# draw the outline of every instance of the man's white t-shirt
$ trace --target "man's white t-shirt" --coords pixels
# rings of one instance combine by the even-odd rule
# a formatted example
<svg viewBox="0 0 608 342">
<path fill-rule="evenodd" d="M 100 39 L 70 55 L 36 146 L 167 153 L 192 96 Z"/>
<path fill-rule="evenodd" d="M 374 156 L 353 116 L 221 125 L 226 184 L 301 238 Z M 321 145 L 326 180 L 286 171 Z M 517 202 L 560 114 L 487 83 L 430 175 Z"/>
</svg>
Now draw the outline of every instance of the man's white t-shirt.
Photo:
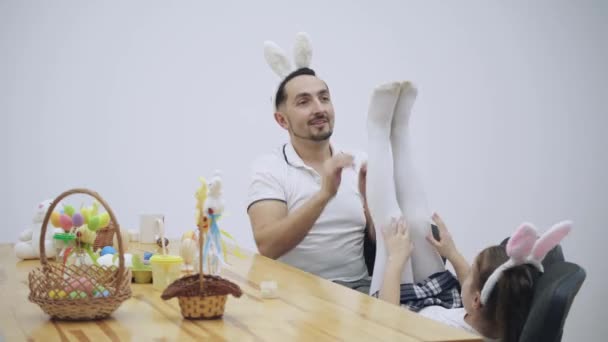
<svg viewBox="0 0 608 342">
<path fill-rule="evenodd" d="M 357 155 L 355 167 L 343 169 L 339 190 L 335 197 L 331 199 L 305 238 L 294 248 L 282 256 L 278 260 L 329 280 L 338 280 L 348 282 L 360 280 L 369 277 L 363 255 L 363 245 L 366 221 L 363 206 L 363 200 L 358 188 L 358 172 L 363 155 Z M 321 177 L 315 170 L 304 163 L 291 144 L 287 143 L 276 149 L 271 153 L 261 156 L 254 161 L 248 194 L 248 208 L 256 202 L 266 200 L 275 200 L 285 202 L 290 213 L 308 201 L 321 188 Z M 343 152 L 340 149 L 332 148 L 333 153 Z"/>
</svg>

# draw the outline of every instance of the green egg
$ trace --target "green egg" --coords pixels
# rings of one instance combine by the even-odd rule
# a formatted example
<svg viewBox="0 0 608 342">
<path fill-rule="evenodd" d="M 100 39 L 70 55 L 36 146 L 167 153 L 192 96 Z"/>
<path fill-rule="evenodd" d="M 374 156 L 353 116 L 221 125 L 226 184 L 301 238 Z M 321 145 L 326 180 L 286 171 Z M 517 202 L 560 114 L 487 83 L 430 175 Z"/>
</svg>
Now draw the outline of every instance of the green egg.
<svg viewBox="0 0 608 342">
<path fill-rule="evenodd" d="M 64 208 L 64 213 L 71 217 L 74 214 L 75 210 L 73 206 L 69 205 L 65 205 Z"/>
<path fill-rule="evenodd" d="M 100 227 L 100 220 L 99 216 L 91 216 L 89 217 L 88 228 L 93 231 L 97 231 Z"/>
</svg>

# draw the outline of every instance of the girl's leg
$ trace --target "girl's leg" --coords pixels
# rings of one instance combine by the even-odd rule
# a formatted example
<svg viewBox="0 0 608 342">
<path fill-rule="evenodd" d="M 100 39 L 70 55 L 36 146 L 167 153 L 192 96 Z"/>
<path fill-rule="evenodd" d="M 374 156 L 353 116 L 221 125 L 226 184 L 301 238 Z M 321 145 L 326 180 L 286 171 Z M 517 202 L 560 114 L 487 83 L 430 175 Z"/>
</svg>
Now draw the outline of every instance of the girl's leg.
<svg viewBox="0 0 608 342">
<path fill-rule="evenodd" d="M 425 192 L 420 180 L 417 176 L 410 149 L 409 134 L 409 122 L 412 108 L 417 95 L 417 89 L 409 82 L 403 82 L 392 122 L 391 140 L 397 199 L 410 231 L 410 237 L 414 245 L 414 249 L 411 258 L 414 282 L 420 282 L 432 274 L 445 270 L 445 266 L 440 256 L 432 245 L 426 241 L 426 237 L 431 231 L 431 214 L 428 208 Z"/>
<path fill-rule="evenodd" d="M 400 91 L 400 84 L 396 82 L 383 85 L 375 89 L 372 96 L 368 113 L 367 127 L 368 131 L 368 161 L 367 182 L 366 186 L 368 207 L 376 228 L 376 257 L 370 290 L 370 294 L 376 293 L 382 285 L 386 260 L 386 252 L 382 230 L 390 221 L 392 217 L 397 218 L 401 217 L 401 211 L 397 202 L 390 147 L 390 140 L 391 122 Z M 402 277 L 403 282 L 412 282 L 411 266 L 408 266 Z"/>
</svg>

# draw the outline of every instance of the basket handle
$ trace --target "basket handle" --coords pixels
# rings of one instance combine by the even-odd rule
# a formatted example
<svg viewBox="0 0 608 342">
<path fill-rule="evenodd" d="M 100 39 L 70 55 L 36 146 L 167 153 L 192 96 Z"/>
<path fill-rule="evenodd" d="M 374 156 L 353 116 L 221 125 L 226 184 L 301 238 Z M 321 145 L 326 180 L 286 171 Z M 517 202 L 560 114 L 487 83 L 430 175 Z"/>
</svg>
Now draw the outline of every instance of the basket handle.
<svg viewBox="0 0 608 342">
<path fill-rule="evenodd" d="M 48 265 L 45 248 L 45 239 L 47 228 L 52 212 L 62 199 L 74 194 L 84 194 L 89 195 L 97 199 L 104 208 L 110 214 L 110 220 L 114 223 L 117 237 L 119 253 L 119 263 L 118 274 L 116 280 L 117 288 L 121 284 L 125 268 L 124 254 L 122 236 L 120 230 L 120 226 L 113 212 L 107 203 L 97 192 L 84 188 L 76 188 L 64 192 L 54 199 L 47 211 L 42 224 L 39 244 L 40 254 L 40 262 L 45 269 Z"/>
</svg>

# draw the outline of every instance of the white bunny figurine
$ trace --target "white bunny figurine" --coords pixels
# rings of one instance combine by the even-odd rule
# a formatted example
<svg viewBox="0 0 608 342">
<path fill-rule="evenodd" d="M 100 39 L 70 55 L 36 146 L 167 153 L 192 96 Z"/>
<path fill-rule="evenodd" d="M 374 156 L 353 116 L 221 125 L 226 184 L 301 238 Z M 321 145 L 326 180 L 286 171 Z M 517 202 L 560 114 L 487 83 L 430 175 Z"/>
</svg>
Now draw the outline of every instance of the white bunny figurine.
<svg viewBox="0 0 608 342">
<path fill-rule="evenodd" d="M 53 200 L 46 200 L 39 203 L 36 208 L 36 211 L 29 229 L 24 230 L 20 235 L 19 240 L 14 247 L 15 251 L 16 257 L 20 259 L 38 259 L 40 256 L 39 241 L 40 241 L 41 227 L 45 215 Z M 45 253 L 48 258 L 54 257 L 56 252 L 53 242 L 53 235 L 56 233 L 61 233 L 64 231 L 60 228 L 53 228 L 50 222 L 48 223 L 45 239 Z"/>
</svg>

